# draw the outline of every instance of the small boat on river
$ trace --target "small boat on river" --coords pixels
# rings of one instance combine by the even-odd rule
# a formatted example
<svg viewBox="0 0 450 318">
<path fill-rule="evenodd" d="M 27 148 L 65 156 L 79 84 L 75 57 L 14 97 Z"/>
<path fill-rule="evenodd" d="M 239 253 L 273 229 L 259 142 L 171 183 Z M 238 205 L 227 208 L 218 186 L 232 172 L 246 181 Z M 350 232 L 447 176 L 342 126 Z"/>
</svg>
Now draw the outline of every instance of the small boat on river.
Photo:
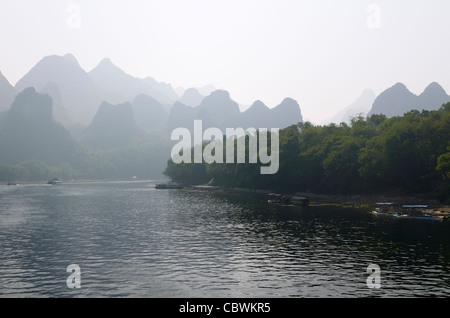
<svg viewBox="0 0 450 318">
<path fill-rule="evenodd" d="M 397 206 L 391 202 L 381 202 L 376 204 L 377 206 L 372 212 L 373 214 L 378 215 L 385 215 L 400 218 L 432 220 L 447 220 L 448 216 L 435 213 L 428 205 L 407 205 Z"/>
<path fill-rule="evenodd" d="M 283 194 L 271 193 L 269 195 L 268 203 L 286 205 L 287 205 L 308 206 L 310 203 L 309 199 L 300 196 Z"/>
<path fill-rule="evenodd" d="M 393 216 L 397 214 L 394 203 L 390 202 L 380 202 L 375 204 L 378 206 L 372 211 L 373 214 L 380 215 L 384 215 Z"/>
<path fill-rule="evenodd" d="M 178 184 L 169 183 L 167 184 L 156 184 L 155 188 L 158 189 L 183 189 L 183 186 Z"/>
<path fill-rule="evenodd" d="M 54 178 L 50 180 L 46 183 L 48 184 L 53 185 L 59 185 L 61 184 L 61 180 L 57 178 Z"/>
<path fill-rule="evenodd" d="M 425 219 L 434 220 L 442 220 L 446 219 L 444 216 L 440 216 L 435 214 L 427 205 L 403 205 L 399 211 L 395 214 L 396 217 L 403 218 Z"/>
</svg>

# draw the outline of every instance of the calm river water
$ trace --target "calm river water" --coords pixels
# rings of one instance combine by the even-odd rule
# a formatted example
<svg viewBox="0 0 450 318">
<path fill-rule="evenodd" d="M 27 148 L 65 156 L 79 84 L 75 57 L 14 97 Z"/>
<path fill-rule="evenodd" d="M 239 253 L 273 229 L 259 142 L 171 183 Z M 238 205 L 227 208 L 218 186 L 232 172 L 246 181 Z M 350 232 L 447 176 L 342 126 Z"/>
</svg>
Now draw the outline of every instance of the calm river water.
<svg viewBox="0 0 450 318">
<path fill-rule="evenodd" d="M 148 298 L 209 297 L 415 297 L 450 297 L 450 222 L 419 220 L 404 220 L 375 216 L 363 210 L 333 207 L 282 207 L 269 205 L 261 199 L 229 194 L 213 194 L 176 190 L 155 190 L 153 182 L 140 182 L 70 183 L 57 186 L 41 185 L 0 186 L 0 297 L 144 297 Z M 371 263 L 380 267 L 380 289 L 370 289 L 366 281 L 370 274 L 366 270 Z M 73 282 L 80 282 L 80 288 L 69 288 L 67 266 L 77 264 L 81 271 Z"/>
</svg>

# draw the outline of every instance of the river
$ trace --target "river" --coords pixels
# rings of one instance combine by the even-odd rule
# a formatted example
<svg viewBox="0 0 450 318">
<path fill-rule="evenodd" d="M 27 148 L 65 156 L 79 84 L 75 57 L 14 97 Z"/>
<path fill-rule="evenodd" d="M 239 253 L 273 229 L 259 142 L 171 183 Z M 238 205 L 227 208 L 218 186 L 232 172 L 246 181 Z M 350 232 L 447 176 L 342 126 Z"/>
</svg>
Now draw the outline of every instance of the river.
<svg viewBox="0 0 450 318">
<path fill-rule="evenodd" d="M 210 297 L 227 298 L 358 297 L 450 297 L 450 222 L 402 219 L 376 216 L 362 209 L 329 206 L 285 207 L 271 205 L 259 197 L 226 193 L 209 193 L 181 190 L 157 190 L 151 181 L 109 182 L 64 183 L 60 185 L 33 184 L 14 186 L 0 185 L 0 297 L 92 297 L 187 298 Z M 379 288 L 369 288 L 368 277 L 374 273 L 366 270 L 371 263 L 378 266 Z M 77 265 L 79 272 L 67 271 L 68 265 Z"/>
</svg>

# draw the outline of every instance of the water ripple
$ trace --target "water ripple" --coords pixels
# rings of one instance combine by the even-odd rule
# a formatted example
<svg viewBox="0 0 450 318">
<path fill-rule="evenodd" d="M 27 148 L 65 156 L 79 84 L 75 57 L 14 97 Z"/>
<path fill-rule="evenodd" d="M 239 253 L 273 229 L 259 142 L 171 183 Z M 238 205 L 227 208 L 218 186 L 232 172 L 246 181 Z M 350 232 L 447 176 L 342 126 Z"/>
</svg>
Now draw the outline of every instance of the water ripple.
<svg viewBox="0 0 450 318">
<path fill-rule="evenodd" d="M 5 297 L 391 297 L 405 297 L 450 296 L 450 255 L 449 226 L 445 224 L 421 224 L 419 232 L 417 224 L 376 219 L 358 210 L 338 210 L 334 207 L 312 207 L 308 209 L 270 206 L 263 202 L 234 196 L 224 196 L 184 191 L 156 191 L 150 183 L 143 182 L 115 183 L 65 184 L 59 187 L 27 186 L 0 190 L 0 296 Z M 378 290 L 369 289 L 366 284 L 368 264 L 377 263 L 381 268 L 382 288 Z M 78 264 L 81 269 L 81 289 L 69 289 L 66 284 L 67 275 L 66 269 L 69 264 Z"/>
</svg>

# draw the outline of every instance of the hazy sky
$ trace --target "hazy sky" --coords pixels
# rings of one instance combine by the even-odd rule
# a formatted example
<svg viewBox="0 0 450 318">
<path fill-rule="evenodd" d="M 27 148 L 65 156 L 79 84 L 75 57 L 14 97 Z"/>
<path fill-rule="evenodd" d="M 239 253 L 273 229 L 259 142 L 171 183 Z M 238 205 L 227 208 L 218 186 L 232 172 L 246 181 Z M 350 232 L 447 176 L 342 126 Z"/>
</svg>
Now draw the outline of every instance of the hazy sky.
<svg viewBox="0 0 450 318">
<path fill-rule="evenodd" d="M 240 104 L 249 105 L 258 99 L 273 108 L 287 96 L 299 101 L 304 117 L 314 122 L 331 116 L 354 101 L 367 87 L 377 94 L 398 82 L 403 82 L 413 93 L 420 94 L 429 83 L 437 81 L 450 93 L 450 1 L 445 0 L 244 0 L 87 0 L 0 0 L 0 70 L 13 85 L 42 58 L 48 55 L 72 53 L 87 72 L 106 57 L 129 74 L 138 77 L 153 76 L 156 80 L 187 88 L 211 84 L 229 91 L 233 99 Z"/>
</svg>

